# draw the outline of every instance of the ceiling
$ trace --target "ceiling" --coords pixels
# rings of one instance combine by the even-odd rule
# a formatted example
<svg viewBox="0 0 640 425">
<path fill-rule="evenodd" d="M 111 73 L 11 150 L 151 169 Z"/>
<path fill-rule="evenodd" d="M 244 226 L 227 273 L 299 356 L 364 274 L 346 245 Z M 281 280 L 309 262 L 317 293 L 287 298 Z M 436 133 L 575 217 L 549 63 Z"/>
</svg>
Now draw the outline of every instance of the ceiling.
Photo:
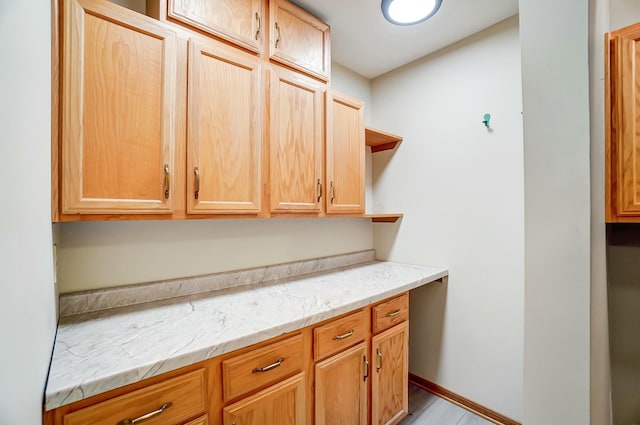
<svg viewBox="0 0 640 425">
<path fill-rule="evenodd" d="M 453 43 L 518 13 L 518 0 L 444 0 L 438 13 L 423 23 L 412 26 L 396 26 L 387 22 L 381 14 L 381 0 L 292 0 L 296 3 L 329 24 L 331 28 L 332 50 L 332 60 L 366 77 L 371 79 Z"/>
</svg>

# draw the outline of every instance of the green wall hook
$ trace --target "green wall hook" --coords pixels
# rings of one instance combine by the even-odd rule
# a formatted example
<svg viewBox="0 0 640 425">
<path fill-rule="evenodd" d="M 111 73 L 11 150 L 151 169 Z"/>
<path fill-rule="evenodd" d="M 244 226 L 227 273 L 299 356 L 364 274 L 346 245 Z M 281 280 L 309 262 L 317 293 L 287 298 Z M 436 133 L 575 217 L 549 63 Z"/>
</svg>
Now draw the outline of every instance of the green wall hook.
<svg viewBox="0 0 640 425">
<path fill-rule="evenodd" d="M 490 121 L 491 115 L 488 113 L 484 114 L 484 115 L 482 123 L 488 128 L 490 127 Z"/>
</svg>

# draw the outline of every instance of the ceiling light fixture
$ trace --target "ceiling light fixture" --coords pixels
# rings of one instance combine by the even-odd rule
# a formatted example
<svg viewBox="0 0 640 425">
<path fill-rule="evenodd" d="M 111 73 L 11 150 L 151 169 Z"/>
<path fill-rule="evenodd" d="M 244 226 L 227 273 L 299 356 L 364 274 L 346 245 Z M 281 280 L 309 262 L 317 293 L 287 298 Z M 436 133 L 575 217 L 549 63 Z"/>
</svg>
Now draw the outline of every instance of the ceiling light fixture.
<svg viewBox="0 0 640 425">
<path fill-rule="evenodd" d="M 403 26 L 412 25 L 425 21 L 436 13 L 442 4 L 442 0 L 382 0 L 381 6 L 384 17 L 390 22 L 394 24 Z"/>
</svg>

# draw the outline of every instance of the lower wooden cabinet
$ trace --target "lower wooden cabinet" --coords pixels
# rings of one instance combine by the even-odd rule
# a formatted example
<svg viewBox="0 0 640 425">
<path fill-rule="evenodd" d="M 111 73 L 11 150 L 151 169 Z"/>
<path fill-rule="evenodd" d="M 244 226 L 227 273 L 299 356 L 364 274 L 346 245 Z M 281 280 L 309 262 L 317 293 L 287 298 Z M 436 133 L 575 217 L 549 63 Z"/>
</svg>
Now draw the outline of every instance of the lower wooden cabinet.
<svg viewBox="0 0 640 425">
<path fill-rule="evenodd" d="M 369 365 L 367 353 L 367 344 L 363 342 L 315 365 L 315 425 L 324 425 L 347 424 L 354 425 L 367 425 L 367 380 L 369 373 Z"/>
<path fill-rule="evenodd" d="M 372 338 L 372 356 L 373 370 L 371 374 L 372 398 L 372 425 L 385 425 L 396 424 L 408 414 L 408 322 L 404 322 L 377 335 Z"/>
<path fill-rule="evenodd" d="M 223 408 L 223 425 L 264 425 L 268 424 L 279 425 L 304 425 L 306 421 L 306 398 L 305 373 L 300 373 L 238 402 Z"/>
<path fill-rule="evenodd" d="M 185 424 L 183 425 L 207 425 L 209 424 L 207 414 Z"/>
<path fill-rule="evenodd" d="M 203 368 L 171 379 L 92 405 L 65 415 L 60 423 L 67 425 L 109 425 L 129 423 L 134 423 L 144 417 L 148 418 L 145 423 L 149 425 L 177 425 L 186 424 L 187 420 L 206 411 L 205 378 L 205 372 Z M 207 424 L 205 416 L 204 422 L 189 422 L 188 425 Z"/>
<path fill-rule="evenodd" d="M 396 424 L 408 414 L 408 293 L 400 295 L 317 324 L 177 370 L 44 412 L 44 425 L 111 425 L 125 423 L 152 414 L 143 423 L 151 425 L 386 425 Z"/>
</svg>

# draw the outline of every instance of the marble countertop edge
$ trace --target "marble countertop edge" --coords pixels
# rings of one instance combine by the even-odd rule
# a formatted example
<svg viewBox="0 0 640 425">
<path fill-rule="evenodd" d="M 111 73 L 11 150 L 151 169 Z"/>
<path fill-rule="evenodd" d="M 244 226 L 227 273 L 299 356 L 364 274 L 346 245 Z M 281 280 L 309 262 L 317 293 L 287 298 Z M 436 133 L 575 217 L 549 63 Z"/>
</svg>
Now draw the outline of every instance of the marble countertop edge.
<svg viewBox="0 0 640 425">
<path fill-rule="evenodd" d="M 312 306 L 314 310 L 297 316 L 293 319 L 284 318 L 273 322 L 244 318 L 229 313 L 232 320 L 250 322 L 252 327 L 236 333 L 235 337 L 224 336 L 214 343 L 207 342 L 204 346 L 192 347 L 180 352 L 164 354 L 161 360 L 143 362 L 131 367 L 100 375 L 100 371 L 79 380 L 58 378 L 48 382 L 45 397 L 45 409 L 49 410 L 117 388 L 228 353 L 347 313 L 416 288 L 425 284 L 440 280 L 448 275 L 448 270 L 443 268 L 416 266 L 410 264 L 388 263 L 390 268 L 420 273 L 419 278 L 415 276 L 401 283 L 395 283 L 389 288 L 384 287 L 379 290 L 371 288 L 371 292 L 356 296 L 346 302 L 330 303 Z M 358 266 L 346 270 L 352 273 L 358 273 Z M 330 272 L 324 275 L 324 280 L 331 279 Z M 208 295 L 213 300 L 215 295 Z M 346 271 L 341 268 L 340 272 Z M 320 295 L 325 295 L 318 291 Z"/>
</svg>

